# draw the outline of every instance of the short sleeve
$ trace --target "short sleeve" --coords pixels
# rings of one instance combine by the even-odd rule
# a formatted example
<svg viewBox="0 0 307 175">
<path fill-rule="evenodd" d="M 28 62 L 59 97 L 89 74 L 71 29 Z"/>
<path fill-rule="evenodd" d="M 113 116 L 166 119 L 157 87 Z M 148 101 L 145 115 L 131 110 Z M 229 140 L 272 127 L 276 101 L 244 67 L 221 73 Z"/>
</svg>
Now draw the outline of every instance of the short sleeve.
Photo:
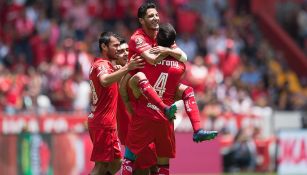
<svg viewBox="0 0 307 175">
<path fill-rule="evenodd" d="M 152 48 L 150 43 L 148 43 L 144 37 L 145 36 L 140 35 L 136 35 L 138 36 L 135 36 L 131 42 L 131 46 L 135 48 L 135 52 L 140 55 L 145 51 L 151 48 Z"/>
<path fill-rule="evenodd" d="M 113 72 L 113 67 L 111 67 L 108 63 L 104 62 L 96 66 L 97 77 L 104 74 L 109 74 Z"/>
</svg>

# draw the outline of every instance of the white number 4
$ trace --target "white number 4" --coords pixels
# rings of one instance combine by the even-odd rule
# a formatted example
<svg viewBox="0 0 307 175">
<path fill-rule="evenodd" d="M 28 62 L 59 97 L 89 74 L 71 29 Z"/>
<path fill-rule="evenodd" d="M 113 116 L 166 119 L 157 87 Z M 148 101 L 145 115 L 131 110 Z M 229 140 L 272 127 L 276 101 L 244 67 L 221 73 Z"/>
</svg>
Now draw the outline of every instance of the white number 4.
<svg viewBox="0 0 307 175">
<path fill-rule="evenodd" d="M 155 83 L 153 87 L 160 97 L 162 97 L 164 93 L 166 90 L 166 84 L 168 77 L 168 73 L 161 73 L 159 77 Z"/>
</svg>

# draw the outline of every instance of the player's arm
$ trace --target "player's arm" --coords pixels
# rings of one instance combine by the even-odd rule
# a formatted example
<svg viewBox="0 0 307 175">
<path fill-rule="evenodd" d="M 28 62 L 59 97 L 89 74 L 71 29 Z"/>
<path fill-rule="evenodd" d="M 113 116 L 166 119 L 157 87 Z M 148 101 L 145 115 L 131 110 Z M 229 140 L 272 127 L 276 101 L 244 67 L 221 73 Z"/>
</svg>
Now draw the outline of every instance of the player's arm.
<svg viewBox="0 0 307 175">
<path fill-rule="evenodd" d="M 154 65 L 158 63 L 167 56 L 168 55 L 166 55 L 151 53 L 151 49 L 149 49 L 141 53 L 141 56 L 150 64 Z"/>
<path fill-rule="evenodd" d="M 121 80 L 119 84 L 119 92 L 124 103 L 129 113 L 132 114 L 134 113 L 133 109 L 129 101 L 129 97 L 128 95 L 127 88 L 128 82 L 131 77 L 131 75 L 130 74 L 126 74 Z"/>
<path fill-rule="evenodd" d="M 160 46 L 154 47 L 150 49 L 150 53 L 153 54 L 158 54 L 166 56 L 169 55 L 175 58 L 179 61 L 184 63 L 185 62 L 187 61 L 187 56 L 185 52 L 175 45 L 172 48 Z M 160 62 L 162 60 L 161 58 Z"/>
<path fill-rule="evenodd" d="M 127 64 L 116 71 L 109 74 L 100 74 L 99 77 L 100 82 L 102 86 L 106 87 L 112 84 L 112 83 L 120 81 L 122 77 L 130 71 L 136 69 L 138 69 L 143 68 L 144 64 L 143 59 L 140 58 L 140 57 L 136 57 L 138 58 L 133 59 Z"/>
</svg>

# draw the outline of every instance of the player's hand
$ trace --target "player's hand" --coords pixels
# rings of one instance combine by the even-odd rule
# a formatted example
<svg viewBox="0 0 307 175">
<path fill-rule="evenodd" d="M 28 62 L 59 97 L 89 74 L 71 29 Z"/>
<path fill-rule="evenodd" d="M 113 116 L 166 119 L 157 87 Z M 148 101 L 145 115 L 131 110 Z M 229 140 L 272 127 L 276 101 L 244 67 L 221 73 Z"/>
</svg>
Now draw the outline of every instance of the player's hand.
<svg viewBox="0 0 307 175">
<path fill-rule="evenodd" d="M 123 67 L 120 65 L 114 65 L 113 67 L 115 70 L 116 71 L 120 69 L 121 68 Z"/>
<path fill-rule="evenodd" d="M 169 49 L 171 48 L 161 46 L 157 46 L 152 48 L 151 48 L 149 52 L 149 53 L 154 54 L 159 54 L 163 56 L 169 55 L 169 51 L 170 53 Z"/>
<path fill-rule="evenodd" d="M 143 59 L 142 58 L 142 57 L 134 55 L 133 55 L 130 60 L 128 64 L 127 63 L 128 69 L 129 70 L 140 69 L 144 67 L 145 63 Z"/>
</svg>

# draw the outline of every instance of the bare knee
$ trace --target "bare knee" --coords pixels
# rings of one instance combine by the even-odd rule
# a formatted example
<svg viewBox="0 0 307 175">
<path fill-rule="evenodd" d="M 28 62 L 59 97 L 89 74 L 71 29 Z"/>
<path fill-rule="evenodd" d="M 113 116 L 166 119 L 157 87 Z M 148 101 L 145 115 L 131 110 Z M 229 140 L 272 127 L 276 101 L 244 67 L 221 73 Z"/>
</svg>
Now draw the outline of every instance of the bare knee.
<svg viewBox="0 0 307 175">
<path fill-rule="evenodd" d="M 143 80 L 147 79 L 146 75 L 142 72 L 138 72 L 132 76 L 132 80 L 133 78 L 136 83 L 142 80 Z"/>
<path fill-rule="evenodd" d="M 106 174 L 108 166 L 108 163 L 104 162 L 95 162 L 94 168 L 92 170 L 90 174 L 91 175 L 95 175 Z"/>
<path fill-rule="evenodd" d="M 167 157 L 158 157 L 157 160 L 157 164 L 160 165 L 168 165 L 169 163 L 169 158 Z"/>
<path fill-rule="evenodd" d="M 184 91 L 189 87 L 183 84 L 179 84 L 179 86 L 177 88 L 175 99 L 175 101 L 183 99 L 182 98 L 182 96 L 184 92 Z"/>
<path fill-rule="evenodd" d="M 149 175 L 150 174 L 150 170 L 148 169 L 136 169 L 133 173 L 133 175 Z"/>
<path fill-rule="evenodd" d="M 121 159 L 115 159 L 115 160 L 109 163 L 108 170 L 109 173 L 114 174 L 119 171 L 121 167 L 121 162 L 122 164 Z"/>
</svg>

